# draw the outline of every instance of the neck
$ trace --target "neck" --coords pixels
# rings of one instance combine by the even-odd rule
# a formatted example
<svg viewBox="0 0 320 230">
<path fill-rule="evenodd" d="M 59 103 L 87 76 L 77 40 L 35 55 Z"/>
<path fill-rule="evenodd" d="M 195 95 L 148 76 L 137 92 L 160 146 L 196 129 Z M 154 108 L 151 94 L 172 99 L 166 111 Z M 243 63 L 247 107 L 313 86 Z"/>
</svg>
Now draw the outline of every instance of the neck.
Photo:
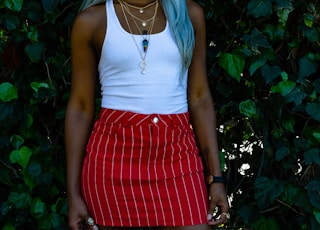
<svg viewBox="0 0 320 230">
<path fill-rule="evenodd" d="M 155 0 L 125 0 L 123 1 L 129 4 L 134 5 L 138 7 L 142 7 L 147 5 L 151 3 L 157 1 Z"/>
</svg>

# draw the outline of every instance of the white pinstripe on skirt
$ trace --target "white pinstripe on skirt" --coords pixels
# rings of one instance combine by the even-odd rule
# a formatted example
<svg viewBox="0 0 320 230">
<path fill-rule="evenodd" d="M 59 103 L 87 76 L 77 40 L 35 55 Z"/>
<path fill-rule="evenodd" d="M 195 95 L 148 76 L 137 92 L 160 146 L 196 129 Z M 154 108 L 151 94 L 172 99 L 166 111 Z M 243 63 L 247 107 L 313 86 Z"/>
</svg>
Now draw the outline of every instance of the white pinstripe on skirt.
<svg viewBox="0 0 320 230">
<path fill-rule="evenodd" d="M 159 114 L 153 114 L 147 115 L 109 109 L 102 109 L 98 120 L 96 121 L 87 146 L 87 153 L 84 160 L 82 172 L 82 192 L 90 213 L 98 224 L 102 226 L 186 226 L 206 223 L 207 201 L 207 193 L 204 181 L 203 167 L 196 144 L 193 131 L 190 127 L 189 113 L 167 115 Z"/>
</svg>

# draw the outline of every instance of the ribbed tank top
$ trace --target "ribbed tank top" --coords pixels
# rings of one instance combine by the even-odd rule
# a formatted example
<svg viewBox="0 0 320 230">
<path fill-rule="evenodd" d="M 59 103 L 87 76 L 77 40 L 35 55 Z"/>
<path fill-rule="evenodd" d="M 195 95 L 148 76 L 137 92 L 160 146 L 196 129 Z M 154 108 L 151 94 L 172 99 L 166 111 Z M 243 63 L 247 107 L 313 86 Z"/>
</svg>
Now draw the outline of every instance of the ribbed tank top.
<svg viewBox="0 0 320 230">
<path fill-rule="evenodd" d="M 187 99 L 187 71 L 182 78 L 181 75 L 182 65 L 183 61 L 167 21 L 165 29 L 161 32 L 156 34 L 151 34 L 150 37 L 147 55 L 145 60 L 147 64 L 146 73 L 142 75 L 140 64 L 142 60 L 132 36 L 134 37 L 143 54 L 142 40 L 144 39 L 142 35 L 132 35 L 123 29 L 119 21 L 113 4 L 113 0 L 106 0 L 107 22 L 107 28 L 104 40 L 99 63 L 99 78 L 101 86 L 102 101 L 101 106 L 105 108 L 128 111 L 145 114 L 174 114 L 186 112 L 188 110 Z"/>
</svg>

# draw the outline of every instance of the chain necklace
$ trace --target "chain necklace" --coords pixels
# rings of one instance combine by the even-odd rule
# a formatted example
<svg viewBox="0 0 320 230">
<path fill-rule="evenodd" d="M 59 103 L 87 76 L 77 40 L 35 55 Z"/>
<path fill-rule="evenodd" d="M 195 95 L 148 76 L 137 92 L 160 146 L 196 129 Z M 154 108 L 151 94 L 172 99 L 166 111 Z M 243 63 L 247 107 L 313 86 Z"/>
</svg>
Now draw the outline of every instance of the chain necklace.
<svg viewBox="0 0 320 230">
<path fill-rule="evenodd" d="M 154 5 L 159 2 L 158 1 L 158 0 L 155 1 L 143 7 L 138 7 L 130 4 L 124 1 L 122 2 L 128 7 L 130 7 L 139 11 L 140 14 L 143 14 L 145 10 L 146 9 L 153 5 Z"/>
<path fill-rule="evenodd" d="M 128 14 L 133 18 L 139 21 L 140 22 L 142 27 L 146 27 L 148 24 L 148 22 L 152 21 L 154 17 L 155 17 L 157 12 L 155 11 L 154 15 L 151 18 L 147 19 L 144 20 L 138 17 L 131 12 L 128 6 L 132 7 L 136 7 L 131 5 L 130 5 L 124 1 L 122 0 L 121 0 L 121 4 L 122 3 L 124 7 L 123 7 Z M 154 1 L 154 2 L 150 4 L 143 8 L 146 8 L 155 4 L 156 6 L 156 10 L 158 7 L 158 0 Z"/>
<path fill-rule="evenodd" d="M 141 35 L 145 36 L 142 42 L 143 48 L 144 53 L 142 53 L 135 38 L 130 25 L 126 14 L 125 5 L 123 4 L 123 0 L 119 0 L 124 17 L 130 33 L 133 40 L 141 58 L 142 59 L 140 63 L 141 71 L 142 74 L 146 74 L 146 68 L 147 66 L 146 59 L 148 48 L 150 37 L 150 35 L 152 32 L 156 16 L 158 9 L 158 1 L 156 1 L 157 3 L 155 8 L 155 12 L 152 18 L 150 26 L 148 30 L 149 31 L 145 31 L 141 32 L 141 31 L 133 17 L 132 18 L 132 19 Z M 132 16 L 131 14 L 128 15 Z"/>
</svg>

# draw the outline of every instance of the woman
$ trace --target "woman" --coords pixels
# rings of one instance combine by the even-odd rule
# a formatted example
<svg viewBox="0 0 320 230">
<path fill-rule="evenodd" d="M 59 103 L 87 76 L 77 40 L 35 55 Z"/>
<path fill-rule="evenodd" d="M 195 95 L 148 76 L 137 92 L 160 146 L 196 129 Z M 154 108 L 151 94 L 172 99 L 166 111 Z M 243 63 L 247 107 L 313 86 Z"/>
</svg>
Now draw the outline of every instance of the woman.
<svg viewBox="0 0 320 230">
<path fill-rule="evenodd" d="M 81 12 L 75 20 L 72 36 L 72 83 L 70 99 L 67 108 L 65 130 L 67 161 L 67 187 L 69 202 L 69 225 L 71 229 L 96 229 L 98 224 L 100 229 L 109 229 L 151 226 L 157 229 L 210 229 L 210 225 L 224 224 L 229 216 L 227 199 L 219 161 L 215 121 L 215 113 L 207 82 L 206 60 L 205 22 L 202 8 L 191 0 L 114 0 L 98 1 L 84 1 Z M 99 119 L 93 124 L 95 113 L 95 88 L 97 78 L 100 82 L 102 98 Z M 199 156 L 199 149 L 202 154 L 209 176 L 208 195 L 204 179 L 202 162 Z"/>
</svg>

